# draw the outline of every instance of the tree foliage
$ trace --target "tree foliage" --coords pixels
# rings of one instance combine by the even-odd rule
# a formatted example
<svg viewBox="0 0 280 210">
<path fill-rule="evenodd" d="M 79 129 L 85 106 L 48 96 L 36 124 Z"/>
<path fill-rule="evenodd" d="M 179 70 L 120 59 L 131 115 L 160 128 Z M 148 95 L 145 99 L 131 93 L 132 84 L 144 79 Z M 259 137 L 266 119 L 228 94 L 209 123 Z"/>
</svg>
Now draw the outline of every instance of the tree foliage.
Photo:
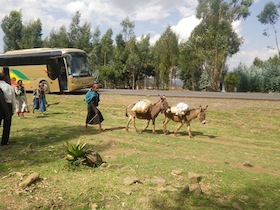
<svg viewBox="0 0 280 210">
<path fill-rule="evenodd" d="M 235 87 L 236 89 L 239 83 L 239 79 L 234 73 L 230 72 L 226 74 L 224 78 L 224 82 L 226 90 L 232 92 L 235 90 Z"/>
<path fill-rule="evenodd" d="M 30 21 L 26 26 L 25 24 L 22 28 L 22 38 L 20 42 L 21 49 L 38 48 L 42 47 L 43 46 L 42 35 L 42 24 L 40 19 L 35 20 L 37 21 Z"/>
<path fill-rule="evenodd" d="M 171 26 L 168 26 L 165 31 L 159 39 L 155 44 L 155 49 L 156 57 L 158 58 L 158 62 L 156 66 L 158 69 L 160 73 L 161 79 L 163 84 L 163 88 L 167 88 L 169 87 L 170 75 L 172 79 L 176 73 L 176 68 L 178 64 L 179 52 L 178 38 L 176 34 L 171 30 Z"/>
<path fill-rule="evenodd" d="M 53 47 L 61 48 L 65 48 L 70 46 L 70 44 L 68 36 L 66 27 L 64 25 L 60 27 L 58 31 L 55 31 L 53 28 L 51 31 L 49 37 L 48 37 L 44 40 L 44 44 L 46 47 L 55 48 Z"/>
<path fill-rule="evenodd" d="M 22 16 L 21 11 L 14 11 L 14 10 L 10 12 L 10 14 L 5 16 L 1 24 L 1 27 L 4 33 L 4 39 L 3 37 L 4 45 L 4 51 L 15 50 L 20 49 L 20 43 L 22 39 L 22 27 L 23 29 L 22 20 Z"/>
<path fill-rule="evenodd" d="M 280 59 L 280 53 L 278 41 L 277 34 L 276 24 L 278 21 L 279 15 L 278 10 L 280 7 L 280 2 L 278 5 L 270 1 L 271 2 L 266 3 L 262 12 L 257 16 L 259 21 L 263 24 L 265 25 L 267 24 L 271 25 L 275 36 L 275 41 L 278 52 L 278 55 Z M 268 34 L 266 30 L 265 29 L 263 34 L 266 36 L 268 36 Z"/>
<path fill-rule="evenodd" d="M 191 35 L 191 39 L 194 47 L 202 52 L 204 60 L 201 64 L 203 70 L 202 75 L 204 75 L 203 79 L 200 83 L 204 83 L 206 79 L 213 90 L 219 91 L 223 70 L 226 64 L 227 58 L 231 56 L 239 51 L 239 47 L 243 40 L 237 35 L 232 26 L 233 21 L 235 21 L 241 18 L 246 18 L 249 14 L 249 8 L 252 4 L 252 0 L 233 0 L 229 1 L 219 0 L 199 0 L 196 17 L 202 19 L 201 23 L 196 27 Z"/>
<path fill-rule="evenodd" d="M 259 66 L 254 65 L 254 64 L 249 67 L 247 67 L 241 64 L 235 69 L 234 70 L 234 74 L 239 78 L 240 82 L 238 87 L 238 91 L 245 92 L 280 92 L 280 61 L 277 55 L 272 58 L 270 58 L 266 61 L 264 61 L 261 67 Z"/>
<path fill-rule="evenodd" d="M 153 76 L 152 84 L 149 80 L 149 85 L 158 88 L 168 88 L 173 85 L 172 81 L 179 75 L 184 83 L 184 88 L 192 90 L 206 89 L 220 91 L 220 84 L 224 83 L 227 89 L 231 91 L 237 86 L 239 91 L 279 92 L 280 70 L 279 55 L 265 61 L 255 58 L 252 66 L 248 67 L 241 65 L 232 72 L 228 72 L 226 62 L 228 58 L 238 52 L 243 38 L 238 36 L 232 26 L 233 21 L 249 16 L 249 9 L 253 0 L 200 0 L 197 9 L 197 17 L 201 19 L 200 23 L 192 32 L 188 40 L 179 43 L 178 37 L 169 25 L 154 46 L 150 46 L 150 34 L 136 38 L 134 31 L 136 25 L 127 17 L 120 24 L 122 28 L 119 34 L 116 34 L 114 43 L 113 32 L 110 27 L 102 36 L 98 26 L 92 33 L 90 23 L 80 23 L 81 13 L 76 12 L 68 29 L 63 25 L 58 30 L 52 29 L 49 35 L 42 42 L 42 25 L 40 19 L 30 21 L 23 25 L 21 11 L 11 11 L 2 21 L 1 26 L 4 33 L 4 51 L 10 50 L 41 47 L 51 47 L 56 48 L 73 47 L 85 50 L 89 55 L 94 71 L 95 82 L 103 83 L 104 87 L 113 88 L 117 87 L 124 88 L 138 88 L 147 87 L 146 78 Z M 275 26 L 279 16 L 278 11 L 279 5 L 268 3 L 265 7 L 263 12 L 258 16 L 261 23 Z"/>
</svg>

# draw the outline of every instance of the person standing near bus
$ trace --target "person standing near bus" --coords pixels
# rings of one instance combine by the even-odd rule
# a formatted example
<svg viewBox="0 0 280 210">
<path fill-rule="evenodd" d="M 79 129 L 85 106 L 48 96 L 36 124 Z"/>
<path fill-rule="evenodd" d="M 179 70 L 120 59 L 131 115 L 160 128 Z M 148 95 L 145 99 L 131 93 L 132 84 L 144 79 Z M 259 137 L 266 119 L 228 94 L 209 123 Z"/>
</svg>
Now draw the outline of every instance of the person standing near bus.
<svg viewBox="0 0 280 210">
<path fill-rule="evenodd" d="M 27 102 L 26 93 L 24 86 L 22 80 L 18 80 L 17 82 L 17 86 L 15 87 L 16 103 L 16 111 L 19 117 L 24 117 L 24 113 L 27 112 L 28 114 L 29 110 Z"/>
<path fill-rule="evenodd" d="M 90 90 L 86 93 L 85 100 L 87 103 L 87 111 L 86 126 L 87 129 L 88 125 L 89 124 L 97 124 L 99 125 L 99 129 L 100 131 L 104 131 L 105 129 L 103 128 L 101 123 L 104 121 L 102 114 L 98 108 L 97 109 L 100 99 L 99 94 L 98 92 L 99 88 L 97 84 L 93 84 Z"/>
<path fill-rule="evenodd" d="M 41 83 L 40 83 L 38 88 L 34 90 L 33 95 L 34 95 L 33 102 L 33 115 L 35 110 L 35 109 L 39 111 L 44 115 L 44 113 L 46 110 L 45 94 L 44 89 L 44 85 Z"/>
<path fill-rule="evenodd" d="M 16 108 L 15 95 L 14 88 L 9 84 L 5 82 L 6 76 L 4 73 L 0 72 L 0 87 L 1 91 L 0 96 L 0 104 L 1 102 L 0 109 L 1 113 L 0 120 L 0 126 L 2 122 L 2 118 L 4 121 L 3 126 L 3 130 L 1 142 L 1 146 L 6 145 L 8 144 L 12 120 L 12 116 Z"/>
</svg>

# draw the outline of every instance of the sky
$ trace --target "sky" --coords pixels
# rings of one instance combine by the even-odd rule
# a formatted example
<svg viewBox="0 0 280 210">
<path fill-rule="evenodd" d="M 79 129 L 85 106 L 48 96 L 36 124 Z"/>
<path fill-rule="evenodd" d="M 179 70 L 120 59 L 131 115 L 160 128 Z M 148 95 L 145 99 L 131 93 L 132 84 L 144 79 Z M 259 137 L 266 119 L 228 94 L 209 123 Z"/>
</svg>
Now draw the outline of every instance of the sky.
<svg viewBox="0 0 280 210">
<path fill-rule="evenodd" d="M 0 12 L 0 23 L 12 10 L 21 11 L 23 24 L 39 19 L 41 20 L 43 32 L 42 39 L 46 38 L 52 29 L 57 30 L 63 25 L 68 29 L 73 17 L 78 10 L 81 14 L 81 24 L 87 22 L 91 24 L 91 32 L 98 26 L 103 36 L 110 27 L 113 31 L 113 39 L 121 30 L 120 23 L 127 17 L 135 23 L 135 35 L 139 38 L 143 35 L 150 34 L 150 41 L 153 45 L 164 32 L 169 24 L 173 31 L 179 36 L 179 40 L 187 40 L 191 32 L 200 22 L 195 16 L 198 0 L 142 0 L 138 1 L 130 0 L 36 0 L 0 0 L 1 9 Z M 251 65 L 255 57 L 265 60 L 277 53 L 274 35 L 270 26 L 261 24 L 258 20 L 257 15 L 263 10 L 264 6 L 269 0 L 255 0 L 253 4 L 250 8 L 251 15 L 244 20 L 237 21 L 233 25 L 238 35 L 243 37 L 243 42 L 239 52 L 228 59 L 227 64 L 230 70 L 236 67 L 241 63 L 247 66 Z M 0 27 L 0 53 L 3 53 L 3 32 Z M 262 34 L 267 27 L 271 36 L 267 37 Z M 270 0 L 277 4 L 279 0 Z M 280 31 L 280 19 L 277 26 Z"/>
</svg>

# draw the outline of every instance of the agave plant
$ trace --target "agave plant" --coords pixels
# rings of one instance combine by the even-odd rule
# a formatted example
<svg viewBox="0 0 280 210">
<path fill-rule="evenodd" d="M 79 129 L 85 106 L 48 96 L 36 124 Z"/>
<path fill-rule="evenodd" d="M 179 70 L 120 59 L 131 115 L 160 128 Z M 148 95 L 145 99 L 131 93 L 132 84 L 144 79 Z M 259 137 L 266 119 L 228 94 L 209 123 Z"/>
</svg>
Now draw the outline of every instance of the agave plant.
<svg viewBox="0 0 280 210">
<path fill-rule="evenodd" d="M 76 165 L 80 165 L 84 160 L 85 155 L 86 151 L 87 150 L 85 148 L 87 144 L 86 143 L 82 143 L 78 140 L 79 141 L 75 144 L 74 144 L 67 142 L 64 144 L 66 147 L 67 152 L 66 159 L 72 163 L 72 164 Z"/>
</svg>

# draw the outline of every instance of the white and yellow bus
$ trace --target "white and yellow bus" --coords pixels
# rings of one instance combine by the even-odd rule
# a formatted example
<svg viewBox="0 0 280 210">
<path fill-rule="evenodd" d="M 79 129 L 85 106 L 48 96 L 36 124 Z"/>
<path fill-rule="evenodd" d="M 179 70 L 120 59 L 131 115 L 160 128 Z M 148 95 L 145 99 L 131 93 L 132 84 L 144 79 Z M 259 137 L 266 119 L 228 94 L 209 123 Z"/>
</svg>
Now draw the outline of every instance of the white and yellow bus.
<svg viewBox="0 0 280 210">
<path fill-rule="evenodd" d="M 11 82 L 12 85 L 16 85 L 17 80 L 22 80 L 26 90 L 31 91 L 38 87 L 39 83 L 43 83 L 46 92 L 69 92 L 90 87 L 94 81 L 91 67 L 88 56 L 83 50 L 71 48 L 36 48 L 30 49 L 9 51 L 3 54 L 0 54 L 0 66 L 4 69 L 8 69 Z"/>
</svg>

